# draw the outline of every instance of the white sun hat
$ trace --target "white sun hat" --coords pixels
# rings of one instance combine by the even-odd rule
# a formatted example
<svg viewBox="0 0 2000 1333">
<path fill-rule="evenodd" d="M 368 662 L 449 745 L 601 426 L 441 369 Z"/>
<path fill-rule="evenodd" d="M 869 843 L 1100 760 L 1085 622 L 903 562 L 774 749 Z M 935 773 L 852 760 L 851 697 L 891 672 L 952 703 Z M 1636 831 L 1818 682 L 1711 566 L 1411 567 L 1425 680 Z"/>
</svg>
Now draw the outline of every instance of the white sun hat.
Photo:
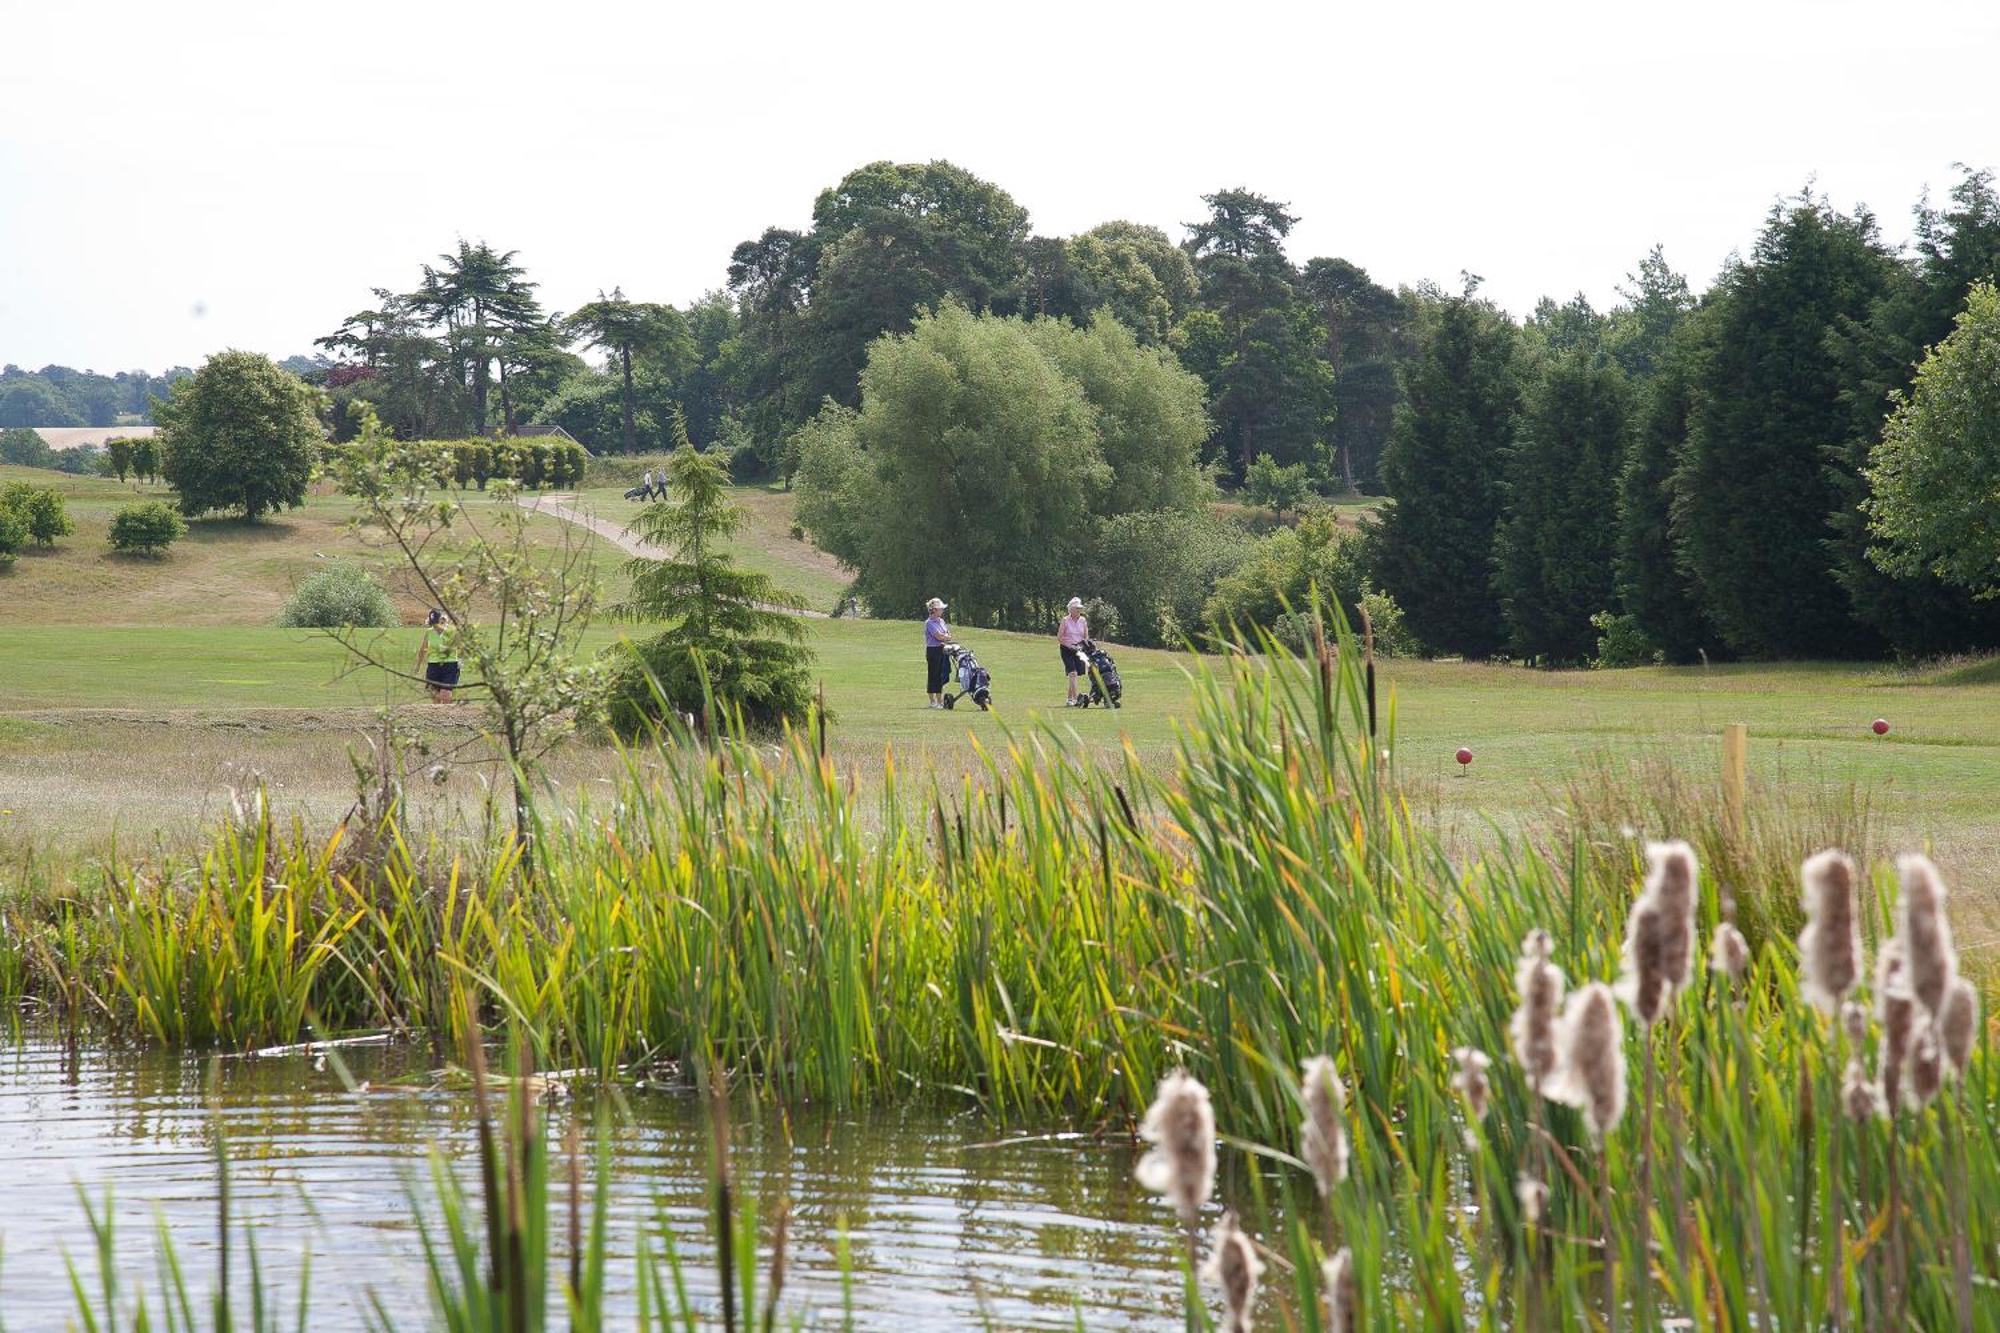
<svg viewBox="0 0 2000 1333">
<path fill-rule="evenodd" d="M 927 609 L 936 609 L 941 610 L 947 608 L 948 604 L 940 598 L 932 597 L 926 604 Z"/>
<path fill-rule="evenodd" d="M 1084 603 L 1080 597 L 1073 596 L 1069 601 L 1067 605 L 1069 609 L 1079 609 L 1083 607 Z"/>
</svg>

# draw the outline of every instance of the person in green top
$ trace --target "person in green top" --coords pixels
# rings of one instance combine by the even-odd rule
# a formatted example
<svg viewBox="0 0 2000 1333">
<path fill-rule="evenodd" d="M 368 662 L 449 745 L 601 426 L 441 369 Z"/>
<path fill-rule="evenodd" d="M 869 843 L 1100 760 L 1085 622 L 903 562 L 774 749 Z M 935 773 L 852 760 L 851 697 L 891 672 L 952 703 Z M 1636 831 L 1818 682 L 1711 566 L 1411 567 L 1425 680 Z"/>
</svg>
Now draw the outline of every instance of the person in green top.
<svg viewBox="0 0 2000 1333">
<path fill-rule="evenodd" d="M 436 703 L 449 704 L 460 677 L 460 663 L 451 639 L 453 625 L 441 609 L 432 609 L 428 615 L 426 627 L 417 659 L 417 670 L 424 678 Z"/>
</svg>

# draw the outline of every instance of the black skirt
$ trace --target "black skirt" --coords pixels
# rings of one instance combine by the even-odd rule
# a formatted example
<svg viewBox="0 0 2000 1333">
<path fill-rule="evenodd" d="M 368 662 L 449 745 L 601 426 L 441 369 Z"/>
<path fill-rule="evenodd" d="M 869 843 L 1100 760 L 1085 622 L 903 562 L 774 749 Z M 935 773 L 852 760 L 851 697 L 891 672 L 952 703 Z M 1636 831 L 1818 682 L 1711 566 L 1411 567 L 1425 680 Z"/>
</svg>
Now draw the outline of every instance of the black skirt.
<svg viewBox="0 0 2000 1333">
<path fill-rule="evenodd" d="M 460 677 L 460 663 L 456 661 L 428 663 L 426 669 L 426 681 L 431 687 L 447 689 L 457 687 Z"/>
<path fill-rule="evenodd" d="M 938 694 L 942 692 L 950 678 L 950 666 L 948 656 L 941 645 L 926 645 L 927 678 L 926 694 Z"/>
</svg>

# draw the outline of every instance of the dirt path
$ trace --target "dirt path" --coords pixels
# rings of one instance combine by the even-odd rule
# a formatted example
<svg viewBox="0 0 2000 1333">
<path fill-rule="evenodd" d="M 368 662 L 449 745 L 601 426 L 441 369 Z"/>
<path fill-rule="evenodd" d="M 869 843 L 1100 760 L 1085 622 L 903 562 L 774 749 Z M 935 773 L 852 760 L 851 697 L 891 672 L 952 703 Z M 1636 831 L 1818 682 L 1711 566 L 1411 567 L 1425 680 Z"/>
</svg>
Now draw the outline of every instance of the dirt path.
<svg viewBox="0 0 2000 1333">
<path fill-rule="evenodd" d="M 568 502 L 576 499 L 573 493 L 523 496 L 517 501 L 523 508 L 583 527 L 611 542 L 629 554 L 646 559 L 666 559 L 667 552 L 632 533 L 629 528 L 575 507 Z M 828 618 L 825 612 L 810 609 L 770 608 L 782 610 L 809 618 Z"/>
</svg>

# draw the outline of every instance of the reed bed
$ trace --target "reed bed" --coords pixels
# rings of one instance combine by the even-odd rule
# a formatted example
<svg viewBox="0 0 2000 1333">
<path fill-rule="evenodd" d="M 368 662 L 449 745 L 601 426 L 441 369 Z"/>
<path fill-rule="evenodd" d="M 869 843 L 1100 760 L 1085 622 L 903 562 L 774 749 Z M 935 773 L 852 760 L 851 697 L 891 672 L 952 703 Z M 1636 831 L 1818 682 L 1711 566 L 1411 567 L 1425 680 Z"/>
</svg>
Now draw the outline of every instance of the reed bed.
<svg viewBox="0 0 2000 1333">
<path fill-rule="evenodd" d="M 459 1051 L 481 1021 L 507 1024 L 539 1067 L 662 1083 L 708 1070 L 767 1096 L 847 1105 L 920 1096 L 970 1104 L 1001 1120 L 1131 1125 L 1173 1075 L 1207 1088 L 1222 1141 L 1222 1185 L 1242 1228 L 1199 1244 L 1187 1216 L 1161 1209 L 1218 1276 L 1304 1328 L 1521 1327 L 1993 1327 L 2000 1172 L 1985 1024 L 1973 1021 L 1955 1081 L 1933 1080 L 1927 1104 L 1850 1119 L 1849 1059 L 1885 1052 L 1867 1087 L 1923 1074 L 1920 1058 L 1799 998 L 1797 820 L 1727 829 L 1686 790 L 1661 801 L 1689 821 L 1685 892 L 1646 885 L 1641 843 L 1598 833 L 1566 842 L 1500 839 L 1476 861 L 1455 861 L 1422 825 L 1396 778 L 1393 706 L 1377 731 L 1360 647 L 1340 629 L 1315 659 L 1244 658 L 1198 681 L 1196 709 L 1164 766 L 1072 762 L 1055 732 L 1019 735 L 956 789 L 904 790 L 890 755 L 866 805 L 810 729 L 773 746 L 723 742 L 629 774 L 613 799 L 544 813 L 532 860 L 405 841 L 392 821 L 318 837 L 246 811 L 195 867 L 116 866 L 86 890 L 19 897 L 0 909 L 0 986 L 76 1026 L 167 1042 L 251 1046 L 323 1032 L 388 1028 Z M 1524 944 L 1572 987 L 1569 1019 L 1547 1033 L 1555 1067 L 1533 1073 L 1508 1056 Z M 1332 1181 L 1296 1152 L 1304 1068 L 1336 1075 L 1344 1122 L 1343 1179 Z M 1853 885 L 1857 940 L 1889 941 L 1900 891 L 1880 866 Z M 1708 942 L 1727 924 L 1719 972 L 1671 940 Z M 1833 837 L 1866 829 L 1852 802 L 1824 811 Z M 1592 985 L 1625 974 L 1644 1022 Z"/>
</svg>

